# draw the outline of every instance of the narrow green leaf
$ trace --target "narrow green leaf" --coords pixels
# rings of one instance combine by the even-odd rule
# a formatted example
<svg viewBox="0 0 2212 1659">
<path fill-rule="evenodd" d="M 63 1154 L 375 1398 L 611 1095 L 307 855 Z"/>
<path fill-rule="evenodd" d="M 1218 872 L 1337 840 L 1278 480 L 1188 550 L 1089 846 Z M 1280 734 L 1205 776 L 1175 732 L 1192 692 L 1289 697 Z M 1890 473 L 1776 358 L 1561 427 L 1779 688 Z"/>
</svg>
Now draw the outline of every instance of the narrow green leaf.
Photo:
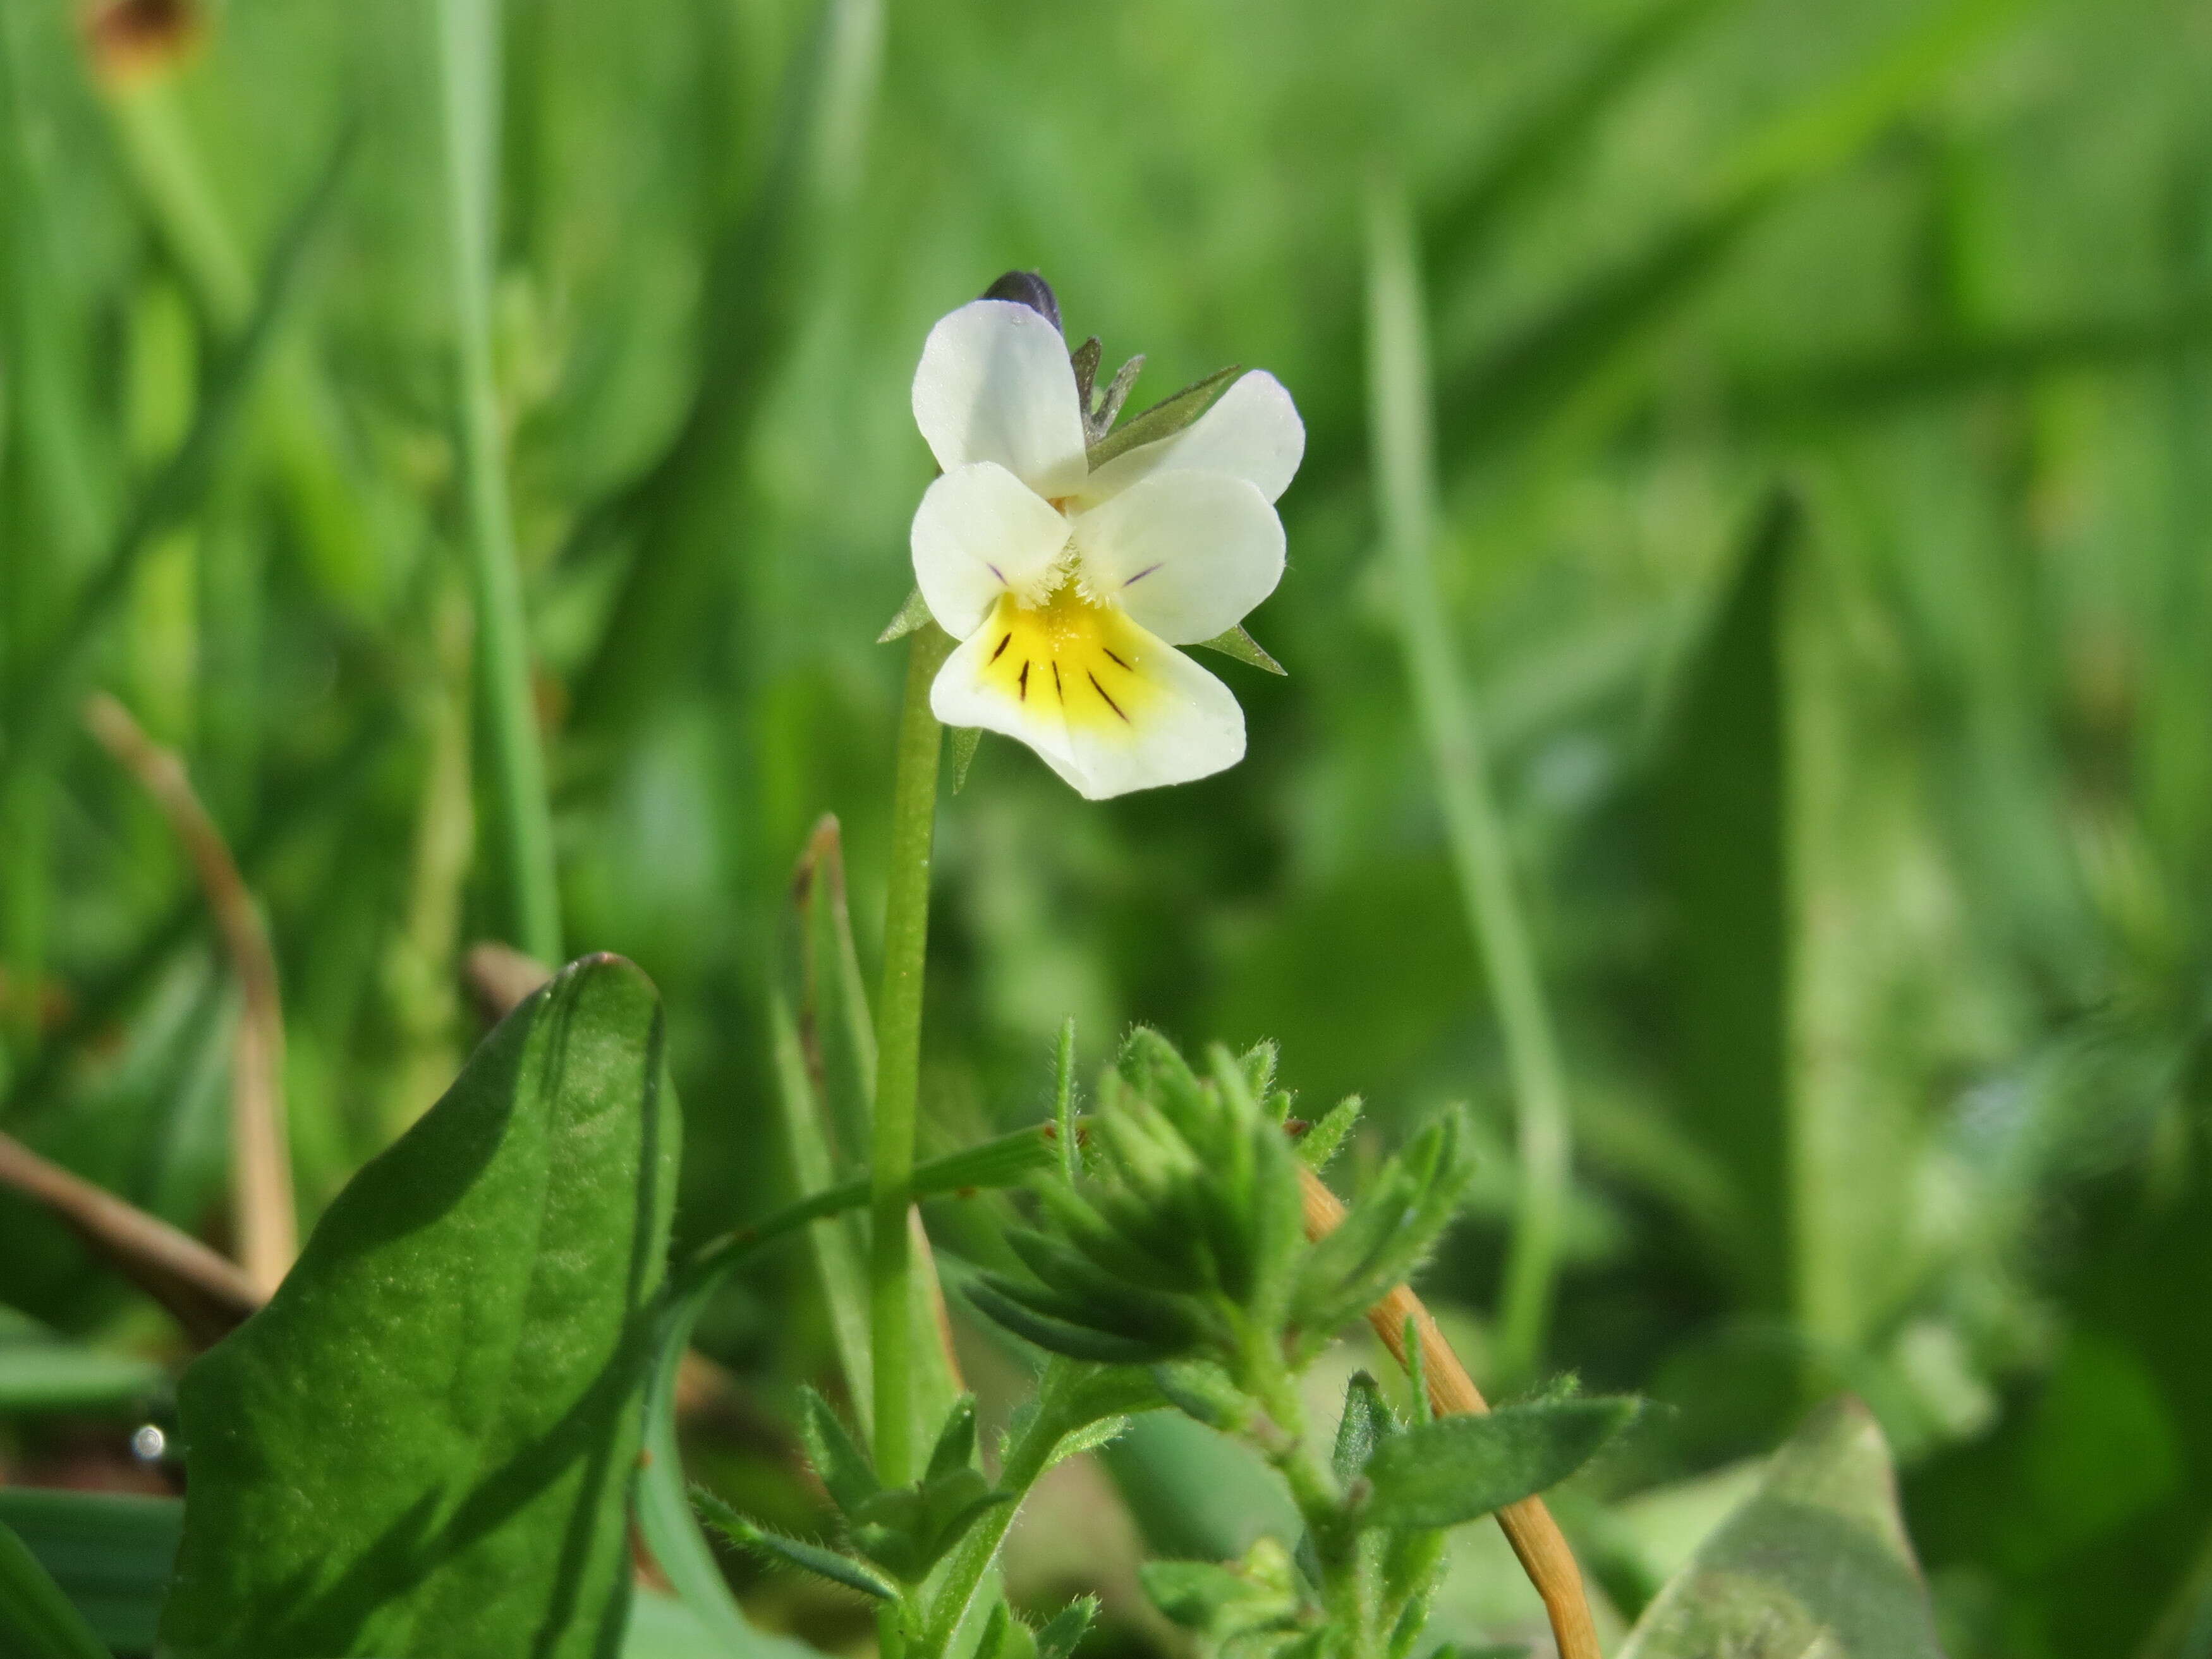
<svg viewBox="0 0 2212 1659">
<path fill-rule="evenodd" d="M 827 1579 L 877 1600 L 897 1601 L 899 1595 L 896 1586 L 863 1564 L 821 1547 L 757 1527 L 712 1493 L 695 1486 L 691 1497 L 708 1524 L 740 1547 Z"/>
<path fill-rule="evenodd" d="M 1259 644 L 1241 624 L 1208 640 L 1196 642 L 1199 647 L 1220 653 L 1246 664 L 1279 676 L 1287 676 L 1287 670 Z"/>
<path fill-rule="evenodd" d="M 1175 435 L 1198 420 L 1243 370 L 1241 366 L 1232 365 L 1209 374 L 1134 416 L 1089 448 L 1088 463 L 1093 471 L 1133 448 Z"/>
<path fill-rule="evenodd" d="M 30 1550 L 12 1529 L 0 1523 L 0 1647 L 13 1659 L 109 1659 L 109 1653 Z"/>
<path fill-rule="evenodd" d="M 800 1392 L 800 1431 L 811 1464 L 841 1510 L 849 1516 L 881 1493 L 882 1488 L 871 1466 L 827 1401 L 812 1388 L 803 1388 Z"/>
<path fill-rule="evenodd" d="M 1076 1028 L 1073 1014 L 1064 1018 L 1059 1035 L 1055 1055 L 1053 1135 L 1064 1178 L 1072 1185 L 1081 1176 L 1081 1155 L 1074 1111 L 1075 1097 Z"/>
<path fill-rule="evenodd" d="M 1356 1095 L 1346 1097 L 1319 1121 L 1309 1127 L 1295 1145 L 1301 1161 L 1316 1171 L 1326 1168 L 1364 1110 L 1363 1099 Z"/>
<path fill-rule="evenodd" d="M 676 1431 L 675 1392 L 678 1369 L 696 1322 L 720 1276 L 714 1276 L 666 1301 L 656 1326 L 654 1370 L 647 1394 L 644 1456 L 635 1505 L 638 1528 L 655 1563 L 674 1589 L 693 1622 L 715 1644 L 718 1659 L 814 1659 L 815 1650 L 790 1638 L 769 1635 L 752 1627 L 735 1600 L 690 1499 Z"/>
<path fill-rule="evenodd" d="M 1068 1659 L 1097 1617 L 1100 1605 L 1097 1596 L 1085 1595 L 1071 1601 L 1036 1632 L 1035 1641 L 1037 1659 Z"/>
<path fill-rule="evenodd" d="M 828 1188 L 833 1175 L 830 1151 L 823 1133 L 824 1110 L 793 1012 L 782 991 L 769 993 L 769 1023 L 777 1105 L 793 1182 L 801 1192 Z M 843 1218 L 828 1218 L 829 1224 L 811 1229 L 808 1239 L 845 1382 L 855 1400 L 866 1400 L 870 1340 L 860 1245 Z"/>
<path fill-rule="evenodd" d="M 994 1603 L 975 1655 L 975 1659 L 1038 1659 L 1035 1637 L 1020 1620 L 1013 1615 L 1001 1597 Z"/>
<path fill-rule="evenodd" d="M 501 1022 L 438 1105 L 339 1194 L 270 1304 L 185 1373 L 179 1400 L 191 1488 L 174 1590 L 162 1619 L 163 1646 L 186 1659 L 264 1659 L 278 1653 L 533 1651 L 549 1659 L 586 1659 L 620 1622 L 630 1581 L 628 1509 L 680 1137 L 656 992 L 635 966 L 604 955 L 576 962 Z"/>
<path fill-rule="evenodd" d="M 956 1402 L 934 1446 L 925 1473 L 925 1483 L 936 1480 L 973 1465 L 976 1442 L 975 1405 L 973 1395 L 963 1394 Z"/>
<path fill-rule="evenodd" d="M 19 1536 L 103 1643 L 120 1653 L 143 1653 L 153 1650 L 161 1607 L 173 1569 L 183 1518 L 183 1504 L 176 1499 L 19 1487 L 0 1488 L 0 1522 Z"/>
<path fill-rule="evenodd" d="M 1763 1659 L 1941 1659 L 1929 1598 L 1900 1518 L 1888 1451 L 1877 1425 L 1862 1405 L 1845 1398 L 1821 1407 L 1775 1455 L 1757 1490 L 1702 1547 L 1645 1611 L 1619 1659 L 1702 1659 L 1720 1653 Z"/>
<path fill-rule="evenodd" d="M 1340 1482 L 1348 1484 L 1363 1472 L 1376 1449 L 1398 1425 L 1372 1375 L 1362 1369 L 1350 1379 L 1332 1454 L 1332 1465 Z"/>
<path fill-rule="evenodd" d="M 876 644 L 887 644 L 902 638 L 934 619 L 921 591 L 918 586 L 912 590 L 901 607 L 877 637 Z"/>
<path fill-rule="evenodd" d="M 1150 1364 L 1180 1351 L 1175 1346 L 1097 1329 L 1027 1305 L 1036 1293 L 1012 1282 L 986 1275 L 967 1287 L 966 1294 L 978 1310 L 1024 1339 L 1051 1352 L 1108 1364 Z"/>
<path fill-rule="evenodd" d="M 1635 1415 L 1636 1406 L 1629 1400 L 1592 1398 L 1515 1405 L 1486 1414 L 1455 1415 L 1410 1427 L 1378 1444 L 1364 1469 L 1373 1490 L 1359 1517 L 1364 1525 L 1395 1528 L 1443 1528 L 1480 1517 L 1558 1484 L 1589 1460 Z"/>
</svg>

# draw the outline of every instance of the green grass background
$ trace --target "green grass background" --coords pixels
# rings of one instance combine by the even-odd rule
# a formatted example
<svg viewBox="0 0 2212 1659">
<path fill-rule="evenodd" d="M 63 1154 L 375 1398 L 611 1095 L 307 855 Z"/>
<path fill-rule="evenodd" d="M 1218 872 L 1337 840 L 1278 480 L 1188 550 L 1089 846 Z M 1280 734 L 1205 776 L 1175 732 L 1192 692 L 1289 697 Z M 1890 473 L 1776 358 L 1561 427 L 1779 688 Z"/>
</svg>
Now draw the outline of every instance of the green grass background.
<svg viewBox="0 0 2212 1659">
<path fill-rule="evenodd" d="M 1062 1016 L 1094 1065 L 1134 1019 L 1192 1042 L 1273 1037 L 1309 1103 L 1364 1094 L 1368 1159 L 1428 1109 L 1466 1099 L 1490 1145 L 1470 1213 L 1425 1282 L 1483 1364 L 1516 1188 L 1512 1091 L 1480 957 L 1462 915 L 1378 535 L 1366 319 L 1370 211 L 1411 204 L 1435 389 L 1436 578 L 1563 1049 L 1577 1150 L 1547 1364 L 1672 1405 L 1567 1513 L 1625 1612 L 1650 1593 L 1615 1504 L 1771 1448 L 1815 1395 L 1850 1387 L 1881 1417 L 1955 1656 L 2212 1653 L 2212 10 L 2187 0 L 1656 0 L 1557 3 L 512 0 L 504 9 L 490 340 L 568 951 L 630 954 L 665 994 L 689 1128 L 680 1230 L 700 1237 L 781 1196 L 765 1013 L 789 871 L 817 813 L 844 820 L 863 957 L 874 959 L 901 652 L 870 642 L 909 589 L 905 526 L 931 470 L 905 395 L 927 325 L 1011 266 L 1044 271 L 1074 333 L 1147 358 L 1139 406 L 1231 360 L 1274 370 L 1309 422 L 1284 585 L 1249 622 L 1288 679 L 1223 663 L 1251 722 L 1248 760 L 1195 787 L 1089 805 L 1015 746 L 991 739 L 941 817 L 924 1077 L 926 1153 L 1042 1114 Z M 0 19 L 0 1126 L 169 1218 L 222 1237 L 224 1071 L 234 998 L 167 831 L 73 718 L 99 685 L 181 751 L 270 915 L 285 983 L 292 1129 L 306 1216 L 440 1092 L 477 1030 L 456 972 L 469 942 L 515 933 L 469 575 L 435 22 L 428 1 L 229 0 L 181 64 L 103 83 L 61 0 L 11 0 Z M 111 1348 L 167 1339 L 68 1236 L 10 1200 L 0 1207 L 0 1297 Z M 734 1291 L 703 1338 L 768 1415 L 833 1361 L 797 1259 Z M 49 1467 L 61 1427 L 27 1413 L 10 1430 L 18 1471 Z M 714 1456 L 765 1491 L 789 1476 L 734 1430 Z M 280 285 L 254 374 L 234 387 L 227 366 Z"/>
</svg>

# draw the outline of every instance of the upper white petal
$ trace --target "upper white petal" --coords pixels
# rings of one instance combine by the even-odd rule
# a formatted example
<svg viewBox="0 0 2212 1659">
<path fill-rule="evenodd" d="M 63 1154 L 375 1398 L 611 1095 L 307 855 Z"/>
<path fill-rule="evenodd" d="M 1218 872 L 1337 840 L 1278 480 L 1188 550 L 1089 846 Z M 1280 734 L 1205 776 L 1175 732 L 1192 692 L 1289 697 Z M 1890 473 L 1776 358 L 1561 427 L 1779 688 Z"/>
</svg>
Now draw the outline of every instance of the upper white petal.
<svg viewBox="0 0 2212 1659">
<path fill-rule="evenodd" d="M 1062 514 L 1001 465 L 984 461 L 950 470 L 927 489 L 912 522 L 910 541 L 916 581 L 937 623 L 956 638 L 964 638 L 975 629 L 1001 592 L 1026 592 L 1050 569 L 1067 544 L 1070 526 Z"/>
<path fill-rule="evenodd" d="M 1064 338 L 1048 319 L 1025 305 L 984 299 L 966 305 L 941 319 L 928 335 L 913 385 L 912 403 L 915 420 L 940 466 L 948 473 L 964 465 L 988 461 L 1004 466 L 1042 496 L 1065 496 L 1080 486 L 1087 472 L 1085 434 L 1073 373 Z"/>
<path fill-rule="evenodd" d="M 1275 588 L 1285 567 L 1285 536 L 1274 508 L 1251 482 L 1219 472 L 1158 471 L 1073 520 L 1081 575 L 1093 594 L 1121 605 L 1136 623 L 1174 645 L 1209 641 L 1235 625 Z"/>
<path fill-rule="evenodd" d="M 1087 501 L 1103 501 L 1155 471 L 1167 469 L 1218 471 L 1249 481 L 1271 502 L 1279 499 L 1293 478 L 1304 452 L 1305 430 L 1288 392 L 1271 374 L 1255 370 L 1241 376 L 1198 420 L 1179 434 L 1130 450 L 1103 465 L 1085 483 L 1081 495 Z"/>
</svg>

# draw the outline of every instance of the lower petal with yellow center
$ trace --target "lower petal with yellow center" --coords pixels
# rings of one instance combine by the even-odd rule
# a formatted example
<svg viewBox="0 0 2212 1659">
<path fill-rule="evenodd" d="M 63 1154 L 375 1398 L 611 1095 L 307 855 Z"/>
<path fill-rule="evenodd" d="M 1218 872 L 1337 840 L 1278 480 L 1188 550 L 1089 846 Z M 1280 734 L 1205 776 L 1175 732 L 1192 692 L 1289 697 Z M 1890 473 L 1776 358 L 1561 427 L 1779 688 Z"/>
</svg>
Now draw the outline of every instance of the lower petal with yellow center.
<svg viewBox="0 0 2212 1659">
<path fill-rule="evenodd" d="M 1095 799 L 1202 776 L 1234 763 L 1243 753 L 1243 714 L 1226 687 L 1180 652 L 1138 625 L 1117 605 L 1096 604 L 1070 582 L 1035 606 L 1003 594 L 979 629 L 949 658 L 933 690 L 933 710 L 943 723 L 994 730 L 1027 743 L 1082 793 Z"/>
</svg>

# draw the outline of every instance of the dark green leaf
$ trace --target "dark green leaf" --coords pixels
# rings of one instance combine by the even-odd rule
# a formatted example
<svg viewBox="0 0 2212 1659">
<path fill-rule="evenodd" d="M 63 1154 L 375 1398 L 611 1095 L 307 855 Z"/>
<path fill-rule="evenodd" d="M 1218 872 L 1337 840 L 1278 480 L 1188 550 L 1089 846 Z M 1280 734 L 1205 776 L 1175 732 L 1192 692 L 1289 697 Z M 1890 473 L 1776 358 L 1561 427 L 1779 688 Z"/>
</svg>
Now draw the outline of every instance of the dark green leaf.
<svg viewBox="0 0 2212 1659">
<path fill-rule="evenodd" d="M 875 1599 L 891 1601 L 898 1598 L 897 1588 L 866 1565 L 822 1547 L 769 1531 L 750 1522 L 714 1495 L 695 1486 L 692 1498 L 708 1524 L 740 1547 L 827 1579 Z"/>
<path fill-rule="evenodd" d="M 1620 1659 L 1702 1659 L 1720 1653 L 1756 1659 L 1941 1659 L 1929 1600 L 1899 1514 L 1889 1456 L 1879 1428 L 1862 1405 L 1845 1399 L 1822 1407 L 1775 1455 L 1758 1490 L 1705 1544 L 1644 1612 Z"/>
<path fill-rule="evenodd" d="M 13 1659 L 110 1659 L 107 1650 L 23 1541 L 9 1528 L 0 1523 L 0 1648 Z"/>
<path fill-rule="evenodd" d="M 1234 364 L 1209 374 L 1128 420 L 1089 448 L 1088 459 L 1092 471 L 1132 449 L 1175 435 L 1199 419 L 1243 370 Z"/>
<path fill-rule="evenodd" d="M 338 1195 L 270 1305 L 187 1372 L 179 1395 L 191 1488 L 175 1587 L 161 1625 L 165 1646 L 191 1659 L 264 1659 L 355 1652 L 597 1656 L 619 1632 L 630 1576 L 627 1503 L 639 1452 L 640 1407 L 672 1207 L 680 1128 L 665 1073 L 659 999 L 644 975 L 620 958 L 596 956 L 574 963 L 511 1014 L 479 1048 L 447 1096 Z"/>
<path fill-rule="evenodd" d="M 99 1638 L 118 1652 L 139 1653 L 153 1650 L 161 1612 L 173 1568 L 183 1517 L 183 1504 L 175 1499 L 17 1487 L 0 1488 L 0 1523 L 14 1530 L 83 1616 Z"/>
<path fill-rule="evenodd" d="M 1365 1525 L 1395 1528 L 1445 1528 L 1484 1516 L 1555 1485 L 1583 1465 L 1635 1415 L 1634 1402 L 1619 1399 L 1575 1399 L 1506 1407 L 1488 1414 L 1456 1415 L 1413 1426 L 1382 1442 L 1368 1462 L 1364 1474 L 1373 1490 L 1359 1517 Z"/>
<path fill-rule="evenodd" d="M 967 1295 L 978 1310 L 1024 1339 L 1049 1352 L 1110 1364 L 1146 1364 L 1170 1357 L 1177 1347 L 1091 1328 L 1053 1312 L 1043 1311 L 1028 1304 L 1038 1293 L 1012 1281 L 986 1274 L 967 1288 Z"/>
</svg>

